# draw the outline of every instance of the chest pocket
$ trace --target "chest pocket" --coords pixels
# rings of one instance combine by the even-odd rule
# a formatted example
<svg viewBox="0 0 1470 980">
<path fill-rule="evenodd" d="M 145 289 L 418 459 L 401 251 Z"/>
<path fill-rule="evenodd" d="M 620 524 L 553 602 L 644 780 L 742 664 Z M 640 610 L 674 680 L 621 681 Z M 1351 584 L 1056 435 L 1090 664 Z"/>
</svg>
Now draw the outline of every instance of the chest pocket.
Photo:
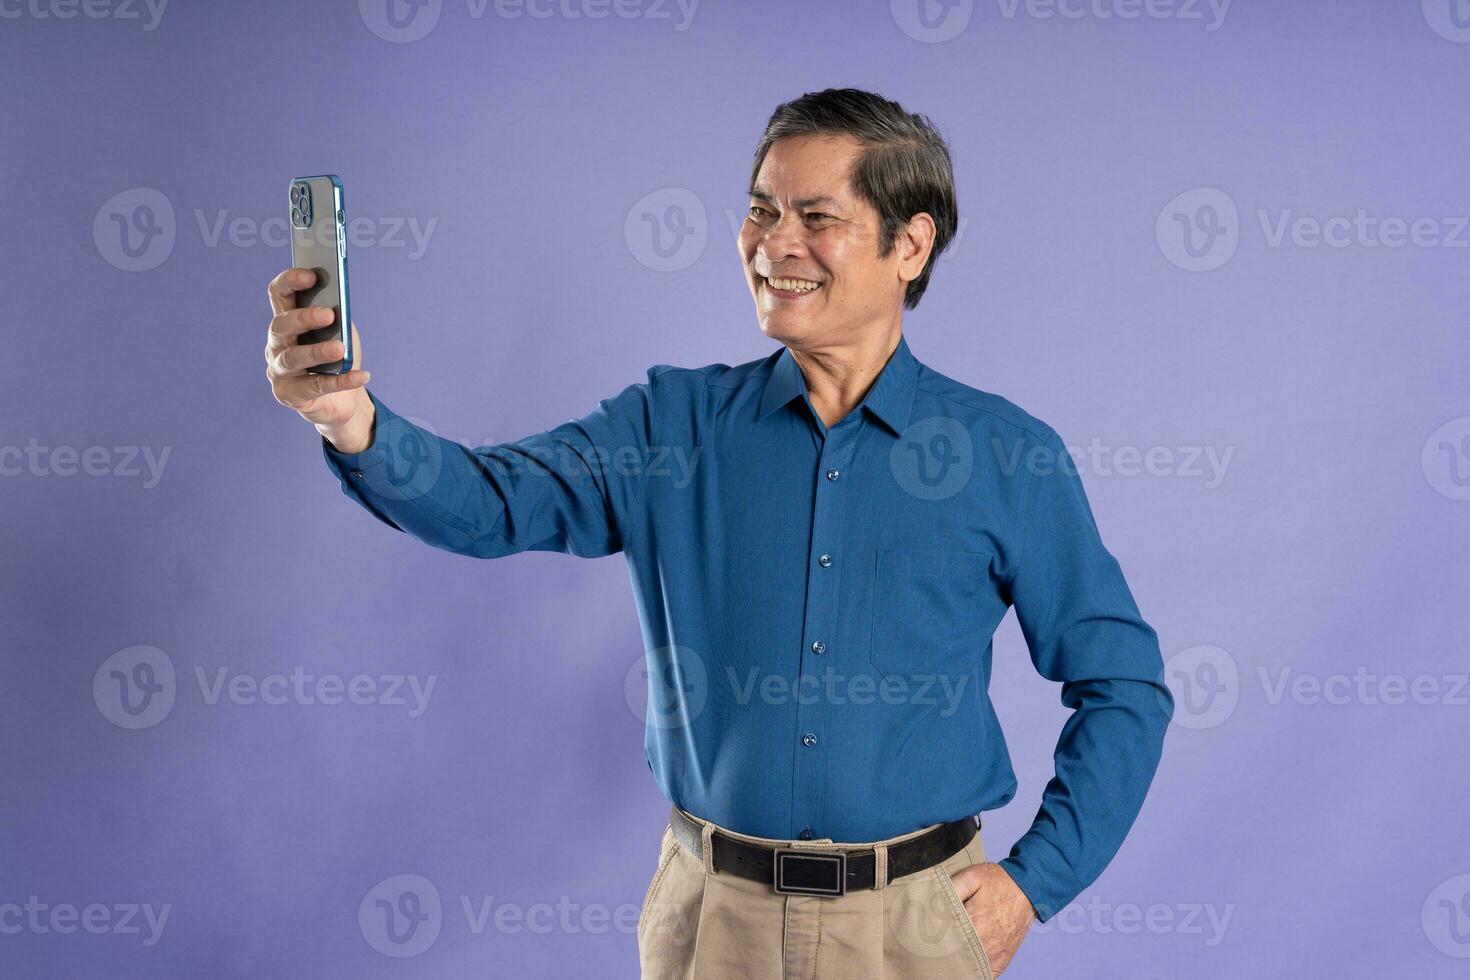
<svg viewBox="0 0 1470 980">
<path fill-rule="evenodd" d="M 939 549 L 878 549 L 874 571 L 870 660 L 885 675 L 908 676 L 933 673 L 966 674 L 976 666 L 971 658 L 984 648 L 994 624 L 990 622 L 990 608 L 995 602 L 989 576 L 990 554 Z"/>
</svg>

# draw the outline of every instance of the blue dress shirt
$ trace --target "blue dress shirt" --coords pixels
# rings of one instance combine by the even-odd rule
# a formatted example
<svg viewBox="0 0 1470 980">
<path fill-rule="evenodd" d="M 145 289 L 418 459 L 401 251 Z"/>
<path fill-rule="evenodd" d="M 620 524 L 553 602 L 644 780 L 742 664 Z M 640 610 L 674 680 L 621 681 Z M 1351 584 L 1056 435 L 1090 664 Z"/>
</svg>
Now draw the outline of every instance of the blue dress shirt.
<svg viewBox="0 0 1470 980">
<path fill-rule="evenodd" d="M 1000 807 L 1018 787 L 989 694 L 993 632 L 1013 604 L 1037 672 L 1056 683 L 1070 714 L 1055 749 L 1055 769 L 1034 824 L 1002 862 L 1044 922 L 1094 880 L 1114 855 L 1136 817 L 1157 766 L 1172 707 L 1155 632 L 1141 617 L 1116 561 L 1103 545 L 1071 458 L 1054 430 L 1003 398 L 966 386 L 918 362 L 902 338 L 860 405 L 829 428 L 812 407 L 799 367 L 784 347 L 748 364 L 688 368 L 660 365 L 583 417 L 516 441 L 469 449 L 406 421 L 376 399 L 375 442 L 359 455 L 322 447 L 345 492 L 384 522 L 441 549 L 487 559 L 535 549 L 591 557 L 625 553 L 648 657 L 647 760 L 663 793 L 679 807 L 736 831 L 766 837 L 868 842 Z"/>
</svg>

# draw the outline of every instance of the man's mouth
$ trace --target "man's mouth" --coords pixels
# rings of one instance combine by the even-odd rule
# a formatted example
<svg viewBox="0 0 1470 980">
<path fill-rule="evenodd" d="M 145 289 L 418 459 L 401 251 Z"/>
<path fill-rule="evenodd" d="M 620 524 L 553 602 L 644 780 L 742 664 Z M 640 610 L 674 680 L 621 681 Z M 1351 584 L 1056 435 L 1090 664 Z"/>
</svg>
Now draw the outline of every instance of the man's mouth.
<svg viewBox="0 0 1470 980">
<path fill-rule="evenodd" d="M 781 299 L 796 299 L 818 291 L 824 285 L 820 282 L 798 278 L 780 277 L 769 278 L 761 277 L 763 284 L 772 295 Z"/>
</svg>

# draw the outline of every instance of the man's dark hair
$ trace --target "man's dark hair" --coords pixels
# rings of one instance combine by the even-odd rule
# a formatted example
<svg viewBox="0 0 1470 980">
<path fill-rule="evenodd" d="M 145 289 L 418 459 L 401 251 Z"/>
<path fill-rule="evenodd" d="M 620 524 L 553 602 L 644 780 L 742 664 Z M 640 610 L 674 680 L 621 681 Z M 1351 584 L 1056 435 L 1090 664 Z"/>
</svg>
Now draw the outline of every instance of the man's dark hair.
<svg viewBox="0 0 1470 980">
<path fill-rule="evenodd" d="M 788 136 L 849 134 L 864 146 L 848 176 L 851 189 L 861 199 L 871 204 L 880 216 L 879 254 L 883 259 L 891 254 L 898 232 L 916 213 L 927 212 L 934 220 L 936 232 L 931 252 L 921 274 L 907 285 L 904 308 L 915 308 L 927 287 L 934 264 L 956 234 L 958 219 L 951 161 L 947 145 L 927 117 L 906 112 L 900 104 L 870 92 L 852 88 L 827 89 L 781 104 L 772 115 L 756 152 L 751 177 L 752 189 L 769 148 L 778 140 Z"/>
</svg>

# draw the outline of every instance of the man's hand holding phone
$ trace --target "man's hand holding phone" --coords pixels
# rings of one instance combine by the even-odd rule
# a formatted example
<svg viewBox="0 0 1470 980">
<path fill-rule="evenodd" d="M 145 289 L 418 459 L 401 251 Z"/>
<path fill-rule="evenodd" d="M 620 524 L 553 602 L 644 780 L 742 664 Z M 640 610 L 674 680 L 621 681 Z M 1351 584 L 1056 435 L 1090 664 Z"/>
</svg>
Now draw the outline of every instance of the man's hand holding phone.
<svg viewBox="0 0 1470 980">
<path fill-rule="evenodd" d="M 340 360 L 344 355 L 343 343 L 336 339 L 313 344 L 298 344 L 299 335 L 332 324 L 336 313 L 330 308 L 297 305 L 296 292 L 312 287 L 317 275 L 309 268 L 287 268 L 270 282 L 268 292 L 273 315 L 264 352 L 269 380 L 276 400 L 306 418 L 341 453 L 359 453 L 372 445 L 375 410 L 365 388 L 371 373 L 360 369 L 361 347 L 355 324 L 351 324 L 353 362 L 351 371 L 341 374 L 308 373 L 310 367 Z"/>
</svg>

